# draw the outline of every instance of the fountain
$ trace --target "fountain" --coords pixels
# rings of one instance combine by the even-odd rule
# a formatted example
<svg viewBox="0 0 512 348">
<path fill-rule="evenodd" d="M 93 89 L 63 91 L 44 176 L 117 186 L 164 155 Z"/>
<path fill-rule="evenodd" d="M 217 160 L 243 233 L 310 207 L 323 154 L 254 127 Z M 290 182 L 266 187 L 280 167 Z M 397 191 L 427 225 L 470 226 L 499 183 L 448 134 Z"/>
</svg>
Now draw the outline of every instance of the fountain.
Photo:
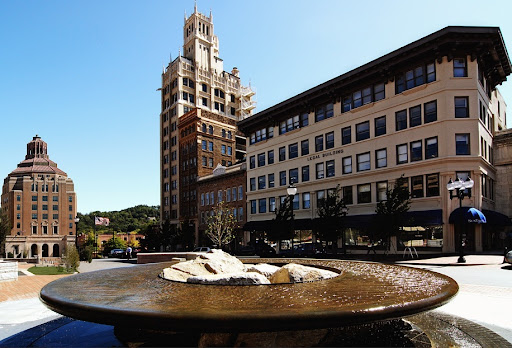
<svg viewBox="0 0 512 348">
<path fill-rule="evenodd" d="M 396 332 L 412 326 L 400 319 L 439 307 L 449 301 L 458 291 L 458 284 L 449 277 L 428 271 L 400 266 L 353 261 L 300 259 L 259 259 L 258 262 L 279 265 L 293 263 L 330 270 L 340 274 L 336 277 L 316 282 L 246 286 L 201 285 L 169 281 L 158 277 L 163 269 L 172 266 L 173 262 L 143 265 L 132 268 L 122 268 L 79 274 L 52 282 L 42 289 L 40 297 L 44 304 L 60 314 L 85 321 L 113 325 L 120 341 L 128 345 L 236 345 L 357 345 L 381 344 Z M 357 340 L 366 337 L 362 344 Z"/>
</svg>

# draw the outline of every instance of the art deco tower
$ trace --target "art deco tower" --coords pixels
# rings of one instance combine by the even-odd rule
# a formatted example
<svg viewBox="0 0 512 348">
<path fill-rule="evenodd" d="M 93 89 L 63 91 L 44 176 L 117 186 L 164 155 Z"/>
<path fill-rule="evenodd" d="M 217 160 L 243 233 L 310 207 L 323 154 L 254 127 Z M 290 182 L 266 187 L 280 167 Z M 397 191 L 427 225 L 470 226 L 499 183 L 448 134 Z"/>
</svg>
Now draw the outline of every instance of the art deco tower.
<svg viewBox="0 0 512 348">
<path fill-rule="evenodd" d="M 234 68 L 229 72 L 224 71 L 223 61 L 219 56 L 219 41 L 214 32 L 213 17 L 211 13 L 207 16 L 199 13 L 196 6 L 193 14 L 185 18 L 183 30 L 183 47 L 178 57 L 168 64 L 162 75 L 160 125 L 161 161 L 161 221 L 169 220 L 171 224 L 178 225 L 180 221 L 188 220 L 188 216 L 181 216 L 180 201 L 184 198 L 197 200 L 196 192 L 184 192 L 183 185 L 190 187 L 190 180 L 196 181 L 195 177 L 183 177 L 182 170 L 191 166 L 201 166 L 209 174 L 218 163 L 210 163 L 210 158 L 220 158 L 212 155 L 221 151 L 222 142 L 213 142 L 213 148 L 207 147 L 206 151 L 211 151 L 212 156 L 207 156 L 206 164 L 201 158 L 190 158 L 190 131 L 196 134 L 202 134 L 202 124 L 205 123 L 208 136 L 221 140 L 232 134 L 231 140 L 236 160 L 242 160 L 245 156 L 245 137 L 233 127 L 236 122 L 251 115 L 256 103 L 252 99 L 254 93 L 250 87 L 241 86 L 238 68 Z M 201 110 L 202 120 L 185 131 L 180 125 L 180 119 L 187 113 L 196 113 Z M 201 136 L 195 136 L 192 148 L 201 148 Z M 185 137 L 187 137 L 186 160 L 180 145 Z M 189 202 L 196 206 L 198 201 Z"/>
<path fill-rule="evenodd" d="M 64 171 L 58 168 L 56 163 L 50 160 L 47 151 L 47 144 L 37 135 L 27 145 L 27 153 L 25 159 L 4 180 L 1 197 L 2 209 L 6 212 L 11 223 L 12 229 L 6 240 L 6 252 L 11 252 L 16 257 L 61 257 L 67 243 L 75 243 L 75 228 L 74 219 L 76 215 L 76 196 L 73 182 Z"/>
</svg>

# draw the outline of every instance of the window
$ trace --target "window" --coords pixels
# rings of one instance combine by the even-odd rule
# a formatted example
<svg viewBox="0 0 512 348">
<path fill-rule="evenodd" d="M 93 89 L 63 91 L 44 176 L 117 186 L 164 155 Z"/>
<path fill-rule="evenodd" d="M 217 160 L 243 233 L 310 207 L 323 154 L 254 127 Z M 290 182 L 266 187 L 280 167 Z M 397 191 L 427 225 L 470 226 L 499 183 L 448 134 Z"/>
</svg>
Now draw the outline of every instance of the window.
<svg viewBox="0 0 512 348">
<path fill-rule="evenodd" d="M 258 154 L 258 167 L 266 166 L 265 165 L 265 153 L 260 153 L 262 154 Z"/>
<path fill-rule="evenodd" d="M 290 144 L 289 147 L 288 152 L 289 150 L 289 159 L 295 158 L 298 157 L 298 143 L 292 143 L 294 144 Z"/>
<path fill-rule="evenodd" d="M 273 173 L 269 174 L 268 175 L 268 186 L 269 188 L 273 188 L 275 185 L 275 180 L 274 176 L 275 177 Z"/>
<path fill-rule="evenodd" d="M 422 147 L 422 141 L 420 140 L 418 141 L 414 141 L 410 143 L 411 162 L 423 160 L 422 159 L 423 152 Z"/>
<path fill-rule="evenodd" d="M 387 149 L 380 149 L 375 151 L 376 160 L 376 168 L 382 168 L 387 166 Z"/>
<path fill-rule="evenodd" d="M 301 116 L 297 115 L 294 116 L 280 122 L 279 127 L 279 134 L 284 134 L 298 128 L 304 127 L 308 125 L 308 114 L 302 114 Z"/>
<path fill-rule="evenodd" d="M 298 183 L 298 168 L 294 168 L 289 170 L 289 181 L 290 185 L 296 183 Z"/>
<path fill-rule="evenodd" d="M 270 152 L 269 150 L 267 154 L 268 156 L 268 163 L 269 165 L 274 163 L 274 150 L 270 150 Z"/>
<path fill-rule="evenodd" d="M 317 205 L 318 207 L 325 198 L 325 191 L 323 190 L 319 191 L 316 192 L 317 200 Z"/>
<path fill-rule="evenodd" d="M 59 218 L 58 214 L 53 214 L 52 217 L 55 221 L 56 220 Z"/>
<path fill-rule="evenodd" d="M 372 185 L 368 184 L 357 185 L 358 197 L 358 204 L 365 203 L 371 203 L 371 186 Z"/>
<path fill-rule="evenodd" d="M 364 140 L 370 138 L 369 123 L 369 121 L 367 121 L 356 125 L 356 141 L 359 141 Z"/>
<path fill-rule="evenodd" d="M 386 118 L 387 117 L 383 116 L 375 119 L 375 136 L 378 136 L 386 134 Z"/>
<path fill-rule="evenodd" d="M 302 194 L 302 208 L 305 209 L 309 209 L 310 207 L 310 193 L 308 192 Z"/>
<path fill-rule="evenodd" d="M 468 97 L 456 97 L 454 98 L 455 108 L 455 117 L 458 118 L 468 118 L 469 116 L 468 103 Z"/>
<path fill-rule="evenodd" d="M 421 105 L 419 105 L 409 109 L 409 125 L 410 127 L 414 127 L 420 125 L 421 125 Z"/>
<path fill-rule="evenodd" d="M 286 186 L 286 171 L 282 171 L 279 173 L 280 177 L 280 186 Z"/>
<path fill-rule="evenodd" d="M 256 214 L 256 200 L 251 200 L 250 202 L 251 210 L 251 214 Z"/>
<path fill-rule="evenodd" d="M 259 176 L 258 179 L 258 190 L 263 189 L 267 188 L 266 187 L 266 178 L 264 174 L 263 176 Z"/>
<path fill-rule="evenodd" d="M 318 135 L 320 136 L 315 137 L 315 150 L 316 152 L 321 151 L 323 151 L 323 135 Z"/>
<path fill-rule="evenodd" d="M 415 176 L 411 177 L 411 189 L 412 187 L 411 196 L 413 198 L 419 198 L 424 197 L 423 186 L 423 176 L 421 175 L 419 176 Z"/>
<path fill-rule="evenodd" d="M 17 195 L 16 198 L 17 201 L 21 201 L 21 196 L 19 195 Z"/>
<path fill-rule="evenodd" d="M 302 169 L 302 182 L 306 182 L 309 181 L 309 166 L 303 166 Z"/>
<path fill-rule="evenodd" d="M 48 200 L 48 196 L 42 196 L 42 200 L 43 202 L 47 202 Z"/>
<path fill-rule="evenodd" d="M 334 132 L 330 132 L 326 134 L 325 141 L 325 148 L 327 149 L 334 148 Z"/>
<path fill-rule="evenodd" d="M 371 170 L 370 160 L 370 154 L 368 151 L 367 153 L 359 154 L 357 156 L 357 168 L 358 172 L 361 171 Z"/>
<path fill-rule="evenodd" d="M 283 161 L 286 160 L 286 148 L 284 147 L 280 147 L 279 150 L 279 161 Z"/>
<path fill-rule="evenodd" d="M 470 153 L 470 145 L 469 140 L 470 142 L 469 134 L 457 134 L 455 135 L 456 145 L 456 155 L 469 155 Z"/>
<path fill-rule="evenodd" d="M 334 177 L 335 175 L 335 161 L 333 160 L 331 160 L 326 162 L 326 169 L 327 171 L 326 176 L 329 177 Z"/>
<path fill-rule="evenodd" d="M 408 161 L 408 155 L 407 148 L 407 144 L 400 144 L 402 145 L 397 145 L 397 164 L 401 164 L 409 162 Z"/>
<path fill-rule="evenodd" d="M 347 112 L 354 108 L 357 108 L 363 105 L 373 102 L 381 100 L 385 98 L 385 87 L 384 83 L 378 83 L 380 84 L 371 85 L 364 88 L 344 97 L 343 100 L 342 112 Z"/>
<path fill-rule="evenodd" d="M 347 174 L 352 173 L 352 158 L 350 155 L 349 157 L 345 157 L 342 159 L 342 163 L 343 167 L 342 172 L 343 174 Z"/>
<path fill-rule="evenodd" d="M 250 156 L 250 169 L 254 169 L 256 165 L 256 160 L 255 156 Z"/>
<path fill-rule="evenodd" d="M 426 175 L 426 196 L 429 197 L 435 196 L 439 196 L 439 175 L 437 172 L 436 174 L 432 174 Z"/>
<path fill-rule="evenodd" d="M 32 234 L 37 234 L 37 226 L 32 226 Z"/>
<path fill-rule="evenodd" d="M 209 151 L 213 151 L 213 142 L 208 142 L 208 149 Z"/>
<path fill-rule="evenodd" d="M 302 141 L 301 142 L 301 156 L 304 156 L 309 154 L 309 140 L 307 139 Z"/>
<path fill-rule="evenodd" d="M 308 126 L 309 120 L 308 121 L 309 115 L 308 113 L 304 113 L 300 115 L 301 123 L 301 127 L 303 127 Z"/>
<path fill-rule="evenodd" d="M 293 197 L 293 202 L 292 200 L 293 208 L 294 210 L 298 210 L 300 208 L 299 205 L 299 196 L 298 194 L 294 196 Z"/>
<path fill-rule="evenodd" d="M 237 192 L 236 187 L 234 187 L 230 190 L 232 190 L 232 200 L 235 201 L 237 200 Z"/>
<path fill-rule="evenodd" d="M 52 210 L 59 210 L 58 205 L 52 205 Z"/>
<path fill-rule="evenodd" d="M 374 101 L 378 101 L 384 99 L 385 97 L 385 87 L 384 83 L 382 83 L 374 85 Z"/>
<path fill-rule="evenodd" d="M 232 148 L 233 147 L 229 146 L 227 148 L 227 153 L 230 157 L 232 154 Z"/>
<path fill-rule="evenodd" d="M 201 206 L 204 206 L 205 204 L 205 196 L 203 192 L 201 195 L 200 202 L 201 202 Z"/>
<path fill-rule="evenodd" d="M 316 179 L 323 179 L 324 177 L 324 163 L 317 163 L 316 166 Z"/>
<path fill-rule="evenodd" d="M 207 158 L 206 156 L 202 156 L 202 165 L 206 167 L 207 165 Z"/>
<path fill-rule="evenodd" d="M 424 66 L 420 66 L 406 72 L 395 77 L 395 90 L 396 94 L 402 93 L 404 91 L 426 83 L 434 82 L 436 78 L 435 67 L 435 63 L 431 63 Z"/>
<path fill-rule="evenodd" d="M 269 197 L 269 212 L 275 212 L 276 208 L 276 204 L 275 197 Z"/>
<path fill-rule="evenodd" d="M 221 145 L 221 154 L 226 154 L 226 145 L 222 144 Z"/>
<path fill-rule="evenodd" d="M 37 204 L 32 204 L 32 210 L 37 210 L 38 208 Z"/>
<path fill-rule="evenodd" d="M 203 92 L 207 92 L 207 84 L 203 83 L 202 84 L 202 90 Z"/>
<path fill-rule="evenodd" d="M 32 196 L 32 202 L 37 202 L 37 196 Z"/>
<path fill-rule="evenodd" d="M 407 127 L 407 112 L 406 110 L 402 110 L 395 113 L 396 121 L 396 131 L 397 131 L 408 128 Z"/>
<path fill-rule="evenodd" d="M 264 199 L 259 199 L 258 202 L 259 209 L 258 212 L 261 213 L 266 213 L 266 198 L 262 198 Z"/>
<path fill-rule="evenodd" d="M 238 188 L 238 200 L 242 200 L 243 198 L 243 187 L 241 184 Z"/>
<path fill-rule="evenodd" d="M 466 58 L 456 58 L 454 59 L 453 60 L 453 76 L 456 77 L 467 77 L 467 69 Z"/>
<path fill-rule="evenodd" d="M 315 122 L 316 122 L 332 117 L 334 114 L 333 109 L 333 105 L 334 104 L 330 103 L 319 107 L 315 110 Z"/>
<path fill-rule="evenodd" d="M 425 139 L 425 159 L 436 158 L 438 157 L 438 141 L 437 137 L 431 137 L 433 138 L 429 138 Z"/>
<path fill-rule="evenodd" d="M 353 204 L 353 197 L 352 190 L 352 186 L 344 186 L 346 187 L 342 187 L 343 200 L 345 204 Z"/>
<path fill-rule="evenodd" d="M 376 199 L 377 197 L 377 202 L 379 202 L 387 200 L 387 193 L 388 185 L 387 181 L 383 181 L 381 182 L 377 182 L 376 184 L 377 190 L 377 194 Z"/>
<path fill-rule="evenodd" d="M 223 200 L 223 192 L 222 190 L 218 190 L 218 203 L 222 202 Z"/>
<path fill-rule="evenodd" d="M 254 178 L 250 178 L 250 191 L 255 191 L 256 189 L 256 179 Z"/>
<path fill-rule="evenodd" d="M 437 101 L 430 101 L 432 102 L 425 103 L 424 106 L 424 123 L 428 123 L 433 122 L 437 120 Z"/>
<path fill-rule="evenodd" d="M 348 127 L 342 128 L 341 132 L 342 140 L 342 145 L 350 144 L 351 142 L 351 128 L 350 126 Z"/>
</svg>

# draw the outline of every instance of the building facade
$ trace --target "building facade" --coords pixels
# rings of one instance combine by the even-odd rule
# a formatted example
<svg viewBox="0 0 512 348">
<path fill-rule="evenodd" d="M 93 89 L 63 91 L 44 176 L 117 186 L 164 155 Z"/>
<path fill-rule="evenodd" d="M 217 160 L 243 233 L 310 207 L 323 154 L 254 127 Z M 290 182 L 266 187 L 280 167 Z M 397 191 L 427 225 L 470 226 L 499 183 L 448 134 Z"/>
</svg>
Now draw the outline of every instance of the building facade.
<svg viewBox="0 0 512 348">
<path fill-rule="evenodd" d="M 246 222 L 246 202 L 245 198 L 246 186 L 246 162 L 227 167 L 219 165 L 213 170 L 212 174 L 200 177 L 197 182 L 199 202 L 198 203 L 199 227 L 199 234 L 196 238 L 200 240 L 204 238 L 204 233 L 207 229 L 207 225 L 208 217 L 212 215 L 214 207 L 220 202 L 225 202 L 225 207 L 230 209 L 237 223 L 235 227 L 235 245 L 241 245 L 246 243 L 249 239 L 244 234 L 243 227 Z"/>
<path fill-rule="evenodd" d="M 6 237 L 6 252 L 10 252 L 16 257 L 60 257 L 67 244 L 75 244 L 76 228 L 74 221 L 76 214 L 76 195 L 73 182 L 66 173 L 57 167 L 57 163 L 50 160 L 47 151 L 47 144 L 37 135 L 27 145 L 27 154 L 24 160 L 4 180 L 1 199 L 2 208 L 7 214 L 12 227 L 10 234 Z"/>
<path fill-rule="evenodd" d="M 233 155 L 231 160 L 226 158 L 226 166 L 228 161 L 242 160 L 245 155 L 245 138 L 232 127 L 235 121 L 243 119 L 251 115 L 256 103 L 252 99 L 254 93 L 250 87 L 242 86 L 237 68 L 233 68 L 231 72 L 224 71 L 223 61 L 219 56 L 219 39 L 214 33 L 213 15 L 206 16 L 198 12 L 196 7 L 193 14 L 185 19 L 183 30 L 183 52 L 165 68 L 162 75 L 160 125 L 161 181 L 161 222 L 169 220 L 171 224 L 177 225 L 191 216 L 197 217 L 197 211 L 192 212 L 195 206 L 190 204 L 189 198 L 191 193 L 189 167 L 191 159 L 201 169 L 202 157 L 193 158 L 187 153 L 184 160 L 181 150 L 186 142 L 190 145 L 191 133 L 187 132 L 183 133 L 184 126 L 180 119 L 192 110 L 197 109 L 210 114 L 208 126 L 212 125 L 217 133 L 224 129 L 230 129 Z M 202 132 L 201 124 L 197 124 L 197 128 L 192 133 L 201 132 L 205 138 L 208 134 L 220 138 L 222 134 Z M 182 187 L 185 179 L 181 175 L 188 175 L 188 183 Z M 208 174 L 218 164 L 215 160 Z M 201 142 L 194 145 L 196 149 L 201 149 Z M 212 153 L 223 149 L 206 149 Z M 207 169 L 212 156 L 207 156 Z M 215 121 L 211 115 L 219 116 Z M 184 168 L 186 162 L 188 167 Z"/>
<path fill-rule="evenodd" d="M 266 230 L 274 215 L 275 208 L 285 199 L 287 185 L 295 184 L 298 190 L 294 203 L 296 229 L 310 229 L 317 214 L 318 201 L 339 185 L 349 213 L 344 220 L 346 246 L 355 250 L 366 248 L 375 234 L 371 222 L 378 202 L 386 199 L 386 192 L 401 175 L 407 178 L 412 202 L 409 214 L 412 224 L 403 229 L 402 243 L 427 252 L 454 252 L 461 243 L 460 236 L 466 240 L 466 250 L 479 251 L 484 248 L 481 225 L 462 226 L 450 223 L 450 216 L 459 206 L 458 199 L 451 200 L 446 187 L 449 180 L 473 178 L 472 197 L 463 199 L 463 205 L 488 212 L 488 216 L 502 217 L 496 198 L 497 172 L 493 150 L 495 133 L 506 128 L 506 104 L 496 88 L 511 72 L 510 61 L 499 28 L 463 27 L 448 27 L 441 30 L 243 120 L 237 126 L 248 136 L 247 159 L 247 174 L 248 230 Z M 493 233 L 503 227 L 499 219 L 489 218 L 486 228 Z"/>
<path fill-rule="evenodd" d="M 198 208 L 198 179 L 213 172 L 214 165 L 231 166 L 236 162 L 236 142 L 235 138 L 237 130 L 235 120 L 229 117 L 213 113 L 202 109 L 194 108 L 178 120 L 179 142 L 179 150 L 180 162 L 171 166 L 171 176 L 175 176 L 179 169 L 180 182 L 178 184 L 180 195 L 171 194 L 171 204 L 179 203 L 179 220 L 181 224 L 188 224 L 195 232 L 197 245 Z"/>
</svg>

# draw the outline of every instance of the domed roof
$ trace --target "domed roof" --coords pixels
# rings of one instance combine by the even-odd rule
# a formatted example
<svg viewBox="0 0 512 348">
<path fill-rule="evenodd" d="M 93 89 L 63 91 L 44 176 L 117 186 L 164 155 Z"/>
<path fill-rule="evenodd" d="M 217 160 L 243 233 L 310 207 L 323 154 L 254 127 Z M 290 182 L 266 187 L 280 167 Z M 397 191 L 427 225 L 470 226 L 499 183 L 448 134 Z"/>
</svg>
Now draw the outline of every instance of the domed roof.
<svg viewBox="0 0 512 348">
<path fill-rule="evenodd" d="M 15 170 L 10 173 L 9 176 L 19 176 L 25 174 L 41 173 L 42 174 L 57 174 L 67 176 L 66 173 L 58 168 L 56 163 L 50 160 L 47 151 L 47 143 L 42 140 L 37 134 L 27 145 L 27 154 L 24 161 L 20 162 Z"/>
</svg>

